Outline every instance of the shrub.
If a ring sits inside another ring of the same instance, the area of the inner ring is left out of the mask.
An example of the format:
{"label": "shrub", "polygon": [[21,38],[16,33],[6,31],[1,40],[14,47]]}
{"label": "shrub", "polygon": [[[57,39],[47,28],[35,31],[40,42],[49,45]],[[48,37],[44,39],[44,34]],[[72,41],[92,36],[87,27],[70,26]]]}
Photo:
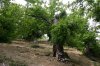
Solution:
{"label": "shrub", "polygon": [[0,42],[10,42],[14,37],[13,38],[15,27],[15,25],[12,19],[11,18],[7,18],[0,16]]}

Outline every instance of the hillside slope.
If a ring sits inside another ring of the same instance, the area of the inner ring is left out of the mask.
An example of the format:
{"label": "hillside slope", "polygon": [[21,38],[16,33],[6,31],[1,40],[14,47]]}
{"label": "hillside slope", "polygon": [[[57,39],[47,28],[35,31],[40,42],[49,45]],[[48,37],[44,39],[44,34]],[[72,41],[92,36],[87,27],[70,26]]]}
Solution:
{"label": "hillside slope", "polygon": [[[51,45],[47,43],[43,43],[43,42],[38,44],[34,44],[31,42],[17,41],[13,41],[12,44],[0,44],[0,55],[6,56],[6,57],[16,61],[17,60],[23,62],[29,66],[100,66],[100,63],[99,62],[95,62],[91,60],[83,55],[82,54],[82,53],[75,49],[71,48],[65,48],[65,52],[67,52],[70,57],[70,58],[74,61],[65,63],[59,62],[58,62],[56,58],[52,57],[52,45]],[[0,65],[1,66],[5,65],[6,66],[10,66],[6,64],[8,63],[6,61],[5,63],[6,59],[5,61],[1,62]]]}

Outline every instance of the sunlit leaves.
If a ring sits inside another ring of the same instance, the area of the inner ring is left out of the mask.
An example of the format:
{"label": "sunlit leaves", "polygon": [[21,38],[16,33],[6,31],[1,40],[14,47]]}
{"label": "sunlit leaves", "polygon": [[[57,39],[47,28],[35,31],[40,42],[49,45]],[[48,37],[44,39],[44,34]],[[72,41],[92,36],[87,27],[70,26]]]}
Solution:
{"label": "sunlit leaves", "polygon": [[[55,44],[62,44],[62,45],[66,43],[68,46],[75,47],[80,50],[83,50],[85,47],[85,41],[83,40],[85,40],[89,41],[90,43],[90,40],[87,40],[91,35],[93,33],[89,31],[88,28],[87,19],[82,16],[79,14],[77,13],[79,12],[75,12],[75,14],[73,11],[73,13],[63,19],[61,19],[57,25],[55,25],[51,31],[52,38],[52,42]],[[96,34],[93,35],[93,40],[92,41],[94,41],[95,37],[94,35]]]}
{"label": "sunlit leaves", "polygon": [[13,40],[15,38],[16,38],[17,27],[19,22],[20,21],[22,20],[20,20],[23,14],[23,10],[20,8],[22,7],[16,4],[11,3],[8,1],[5,2],[2,3],[4,3],[2,8],[0,8],[0,34],[1,32],[0,37],[0,42],[9,42]]}

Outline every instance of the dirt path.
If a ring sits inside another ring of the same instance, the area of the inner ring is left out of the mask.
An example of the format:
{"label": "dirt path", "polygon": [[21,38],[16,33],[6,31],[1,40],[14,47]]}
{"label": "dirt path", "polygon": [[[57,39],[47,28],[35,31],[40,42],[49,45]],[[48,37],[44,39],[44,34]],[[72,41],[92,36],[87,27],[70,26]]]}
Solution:
{"label": "dirt path", "polygon": [[[74,62],[69,62],[65,64],[66,63],[58,62],[56,58],[52,57],[52,46],[49,44],[39,44],[35,46],[34,44],[33,46],[34,48],[31,47],[33,43],[26,42],[20,41],[14,41],[13,43],[8,45],[9,44],[0,44],[0,54],[5,54],[6,56],[11,58],[15,60],[26,61],[24,62],[28,64],[28,66],[94,66],[94,62],[87,58],[88,57],[83,56],[81,52],[77,51],[76,49],[72,49],[70,48],[64,51],[66,51],[70,57]],[[98,66],[100,66],[100,65],[95,64]]]}

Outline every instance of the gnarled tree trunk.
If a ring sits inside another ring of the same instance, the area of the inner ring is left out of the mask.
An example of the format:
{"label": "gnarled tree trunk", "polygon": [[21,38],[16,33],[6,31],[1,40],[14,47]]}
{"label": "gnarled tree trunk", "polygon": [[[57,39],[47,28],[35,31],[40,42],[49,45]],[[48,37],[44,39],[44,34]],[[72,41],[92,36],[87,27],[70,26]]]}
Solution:
{"label": "gnarled tree trunk", "polygon": [[56,57],[58,53],[62,53],[63,55],[64,51],[63,46],[59,44],[54,44],[53,47],[53,57]]}
{"label": "gnarled tree trunk", "polygon": [[53,47],[53,57],[57,57],[58,61],[60,61],[64,62],[70,59],[67,53],[64,53],[64,50],[63,45],[59,44],[54,44]]}

